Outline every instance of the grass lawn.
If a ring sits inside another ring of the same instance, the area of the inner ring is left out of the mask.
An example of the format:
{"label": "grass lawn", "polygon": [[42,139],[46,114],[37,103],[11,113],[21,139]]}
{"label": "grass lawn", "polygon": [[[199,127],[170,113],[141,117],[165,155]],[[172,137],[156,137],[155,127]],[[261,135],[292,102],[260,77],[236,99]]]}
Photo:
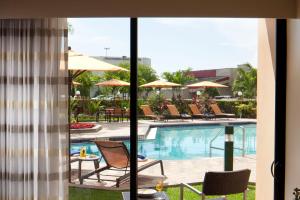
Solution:
{"label": "grass lawn", "polygon": [[[119,191],[110,191],[104,190],[90,189],[71,187],[69,189],[69,199],[72,200],[120,200],[122,199],[121,192]],[[170,200],[178,200],[179,198],[179,187],[168,187],[163,190],[167,193],[170,198]],[[184,194],[184,199],[187,200],[199,199],[199,196],[198,196],[191,192],[187,189],[185,189]],[[255,186],[251,185],[249,185],[248,200],[255,200]],[[242,194],[237,194],[239,195],[230,195],[228,196],[228,200],[242,200]],[[195,187],[201,191],[202,185],[196,185]]]}
{"label": "grass lawn", "polygon": [[[179,198],[179,187],[167,187],[169,188],[165,188],[165,190],[171,200],[178,200]],[[190,189],[185,188],[184,193],[184,198],[185,200],[189,200],[200,199],[199,196],[189,190]],[[255,200],[255,186],[251,185],[248,186],[249,189],[247,199],[250,200]],[[242,194],[238,194],[236,195],[230,195],[228,196],[228,200],[242,200],[243,198]],[[194,185],[194,187],[198,189],[200,191],[202,191],[202,185]]]}

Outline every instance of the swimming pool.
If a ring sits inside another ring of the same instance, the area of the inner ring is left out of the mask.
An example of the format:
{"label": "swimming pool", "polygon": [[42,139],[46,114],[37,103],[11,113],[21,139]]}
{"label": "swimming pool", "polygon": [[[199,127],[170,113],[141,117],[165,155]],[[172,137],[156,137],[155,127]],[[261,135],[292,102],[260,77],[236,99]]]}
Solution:
{"label": "swimming pool", "polygon": [[[210,156],[210,141],[217,135],[218,135],[212,144],[215,147],[224,148],[224,126],[220,125],[194,125],[192,126],[180,126],[158,127],[156,132],[155,139],[149,140],[140,140],[138,143],[138,153],[152,159],[173,160],[181,160],[203,158]],[[234,146],[241,149],[243,140],[243,130],[241,126],[245,128],[245,150],[247,155],[252,155],[256,153],[256,124],[244,124],[240,125],[234,125]],[[90,153],[99,155],[97,147],[92,143],[75,143],[70,146],[72,150],[80,149],[82,145],[87,147],[87,153]],[[224,157],[224,151],[222,150],[212,149],[212,157]],[[234,152],[235,156],[241,156],[243,151],[235,149]],[[127,147],[131,147],[129,141],[124,141]]]}

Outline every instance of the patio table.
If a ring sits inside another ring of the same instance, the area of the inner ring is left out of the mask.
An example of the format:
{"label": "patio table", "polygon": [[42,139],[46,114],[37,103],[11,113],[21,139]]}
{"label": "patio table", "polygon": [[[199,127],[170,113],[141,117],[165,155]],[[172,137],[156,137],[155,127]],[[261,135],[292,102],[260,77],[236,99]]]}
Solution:
{"label": "patio table", "polygon": [[[99,156],[89,157],[89,155],[85,156],[87,157],[80,157],[79,155],[78,159],[79,163],[78,168],[78,178],[80,182],[80,184],[83,184],[83,180],[82,171],[81,173],[82,169],[82,162],[87,161],[94,162],[94,164],[95,170],[99,168]],[[100,182],[100,177],[98,172],[97,175],[98,182]]]}

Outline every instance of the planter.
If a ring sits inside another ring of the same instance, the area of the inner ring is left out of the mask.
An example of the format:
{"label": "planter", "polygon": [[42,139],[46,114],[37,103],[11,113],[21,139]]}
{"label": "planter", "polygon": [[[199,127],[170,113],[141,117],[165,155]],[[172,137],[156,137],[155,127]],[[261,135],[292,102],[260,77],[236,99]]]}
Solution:
{"label": "planter", "polygon": [[75,127],[77,128],[70,128],[70,132],[71,134],[74,133],[94,133],[99,131],[103,128],[102,127],[100,124],[96,123],[82,123],[78,122],[80,123],[76,123]]}

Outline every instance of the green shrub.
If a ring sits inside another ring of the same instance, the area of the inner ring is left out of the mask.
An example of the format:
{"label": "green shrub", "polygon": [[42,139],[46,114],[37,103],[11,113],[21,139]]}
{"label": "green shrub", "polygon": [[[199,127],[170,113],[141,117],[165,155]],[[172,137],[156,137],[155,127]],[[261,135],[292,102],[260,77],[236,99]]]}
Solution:
{"label": "green shrub", "polygon": [[256,118],[256,105],[257,105],[255,100],[217,100],[217,102],[222,111],[226,113],[234,113],[237,117],[248,118]]}
{"label": "green shrub", "polygon": [[161,115],[163,112],[163,104],[165,100],[164,96],[161,94],[153,94],[148,98],[148,102],[151,108],[155,114],[157,114]]}
{"label": "green shrub", "polygon": [[176,99],[175,97],[173,98],[172,99],[172,104],[174,104],[178,110],[179,112],[179,113],[183,114],[187,114],[189,113],[188,102],[183,100],[182,99],[179,95]]}
{"label": "green shrub", "polygon": [[[71,118],[73,122],[78,118],[78,114],[80,120],[92,120],[99,111],[109,107],[113,107],[130,108],[130,100],[124,100],[118,99],[114,101],[112,100],[71,100],[70,104],[71,112]],[[256,100],[216,100],[216,101],[223,112],[228,113],[235,113],[236,117],[249,118],[256,118]],[[167,110],[164,105],[166,101],[165,97],[161,94],[153,94],[146,100],[142,99],[138,99],[137,106],[139,116],[143,116],[143,112],[140,108],[141,105],[149,104],[151,108],[155,114],[167,114]],[[184,100],[180,98],[171,99],[171,103],[175,105],[180,113],[190,113],[190,109],[188,108],[188,104],[192,102],[191,100]]]}

